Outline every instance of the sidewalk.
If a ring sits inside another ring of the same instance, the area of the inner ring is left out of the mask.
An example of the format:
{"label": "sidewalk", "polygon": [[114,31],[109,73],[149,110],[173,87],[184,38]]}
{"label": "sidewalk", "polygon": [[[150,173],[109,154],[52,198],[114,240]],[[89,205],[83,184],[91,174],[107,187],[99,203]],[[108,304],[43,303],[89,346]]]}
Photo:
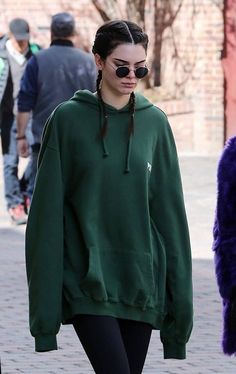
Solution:
{"label": "sidewalk", "polygon": [[[187,212],[190,228],[193,253],[194,299],[195,318],[194,327],[189,344],[187,346],[187,359],[182,361],[176,360],[163,360],[163,353],[158,331],[153,332],[151,343],[143,374],[178,374],[182,373],[195,374],[206,374],[215,373],[226,374],[235,373],[236,367],[236,358],[230,358],[223,355],[220,349],[221,330],[222,326],[221,317],[221,302],[216,287],[211,246],[212,238],[211,234],[214,214],[215,200],[216,157],[202,157],[184,156],[180,158]],[[26,282],[24,258],[24,227],[15,227],[10,224],[5,209],[3,197],[2,166],[2,160],[0,159],[0,260],[1,267],[0,276],[0,323],[2,374],[24,373],[37,374],[59,374],[63,373],[76,374],[94,373],[71,326],[62,326],[58,336],[59,350],[40,354],[34,352],[34,342],[28,331],[28,311]]]}

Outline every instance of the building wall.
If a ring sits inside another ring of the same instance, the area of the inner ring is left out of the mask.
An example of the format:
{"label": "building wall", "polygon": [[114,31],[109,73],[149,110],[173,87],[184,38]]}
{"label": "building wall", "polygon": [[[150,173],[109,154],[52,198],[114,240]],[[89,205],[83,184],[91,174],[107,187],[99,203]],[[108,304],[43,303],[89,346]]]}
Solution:
{"label": "building wall", "polygon": [[[189,0],[185,0],[178,16],[173,25],[174,42],[177,50],[178,58],[173,58],[176,52],[173,46],[173,38],[171,38],[171,31],[167,29],[166,38],[166,43],[163,49],[163,61],[166,62],[166,67],[163,72],[163,87],[169,87],[172,97],[176,98],[167,110],[171,115],[170,120],[173,118],[173,126],[177,139],[185,139],[178,142],[180,150],[208,154],[218,153],[222,148],[223,143],[224,113],[223,101],[224,95],[223,73],[221,59],[221,53],[223,46],[223,34],[224,30],[222,9],[214,2],[210,0],[200,0],[196,2]],[[179,105],[175,102],[179,100]],[[218,4],[223,3],[219,1]]]}
{"label": "building wall", "polygon": [[[223,0],[199,0],[195,2],[191,0],[183,0],[183,5],[173,25],[165,31],[162,52],[162,67],[161,78],[162,86],[155,89],[155,96],[151,92],[146,92],[160,108],[167,112],[176,140],[179,151],[204,154],[215,154],[221,151],[224,139],[224,108],[223,104],[224,94],[223,73],[221,59],[221,53],[223,46],[224,27],[223,20]],[[49,31],[50,18],[52,14],[63,10],[70,11],[75,15],[80,33],[77,39],[77,46],[85,46],[90,50],[95,31],[102,21],[90,0],[71,1],[63,0],[11,0],[0,0],[0,32],[6,30],[8,22],[14,17],[20,16],[26,18],[30,23],[32,34],[32,39],[38,42],[43,46],[48,46],[50,38]],[[151,64],[152,34],[152,13],[151,8],[152,0],[147,0],[147,30],[150,36],[149,60]],[[119,5],[124,5],[126,1],[122,0]]]}
{"label": "building wall", "polygon": [[236,74],[236,26],[235,22],[236,18],[236,4],[235,0],[226,0],[225,5],[224,18],[225,28],[224,47],[222,57],[223,57],[222,61],[224,70],[225,86],[225,138],[227,139],[231,137],[236,135]]}

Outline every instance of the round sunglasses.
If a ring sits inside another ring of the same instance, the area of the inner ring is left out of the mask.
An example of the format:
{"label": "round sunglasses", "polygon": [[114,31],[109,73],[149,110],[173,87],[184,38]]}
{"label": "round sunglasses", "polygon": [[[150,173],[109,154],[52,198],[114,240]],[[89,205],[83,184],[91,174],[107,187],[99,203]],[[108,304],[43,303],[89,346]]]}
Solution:
{"label": "round sunglasses", "polygon": [[133,70],[128,68],[128,67],[123,66],[116,68],[116,75],[120,78],[126,77],[130,72],[130,71],[134,71],[136,78],[141,79],[145,77],[148,73],[148,68],[146,67],[139,67]]}
{"label": "round sunglasses", "polygon": [[133,70],[126,66],[121,66],[117,67],[117,68],[110,64],[109,64],[116,72],[117,77],[122,78],[126,77],[130,72],[130,71],[134,71],[136,78],[141,79],[145,77],[148,73],[148,68],[146,67],[139,67]]}

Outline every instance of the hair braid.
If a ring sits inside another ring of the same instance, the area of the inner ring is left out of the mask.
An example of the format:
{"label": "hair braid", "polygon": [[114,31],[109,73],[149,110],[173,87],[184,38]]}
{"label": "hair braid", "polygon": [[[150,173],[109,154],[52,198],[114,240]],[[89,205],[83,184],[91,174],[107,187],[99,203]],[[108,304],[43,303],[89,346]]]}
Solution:
{"label": "hair braid", "polygon": [[134,120],[135,104],[135,95],[133,91],[130,96],[129,105],[130,103],[129,111],[130,109],[130,123],[128,131],[129,137],[134,134]]}
{"label": "hair braid", "polygon": [[102,79],[102,70],[99,70],[98,73],[96,83],[96,88],[98,94],[100,90],[100,83]]}
{"label": "hair braid", "polygon": [[102,110],[103,116],[103,123],[101,129],[101,137],[103,138],[106,136],[108,124],[108,117],[105,106],[104,102],[102,98],[100,87],[100,83],[102,79],[102,72],[103,71],[99,70],[97,80],[96,82],[97,92],[98,97],[101,103]]}

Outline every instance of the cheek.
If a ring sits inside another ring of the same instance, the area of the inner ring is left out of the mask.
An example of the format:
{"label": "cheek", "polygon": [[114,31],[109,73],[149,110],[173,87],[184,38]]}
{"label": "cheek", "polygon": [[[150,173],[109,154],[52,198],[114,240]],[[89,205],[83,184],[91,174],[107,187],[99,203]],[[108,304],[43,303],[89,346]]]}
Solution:
{"label": "cheek", "polygon": [[120,82],[120,78],[118,78],[115,72],[116,71],[104,71],[103,75],[104,77],[108,82],[108,83],[112,85],[117,84]]}

